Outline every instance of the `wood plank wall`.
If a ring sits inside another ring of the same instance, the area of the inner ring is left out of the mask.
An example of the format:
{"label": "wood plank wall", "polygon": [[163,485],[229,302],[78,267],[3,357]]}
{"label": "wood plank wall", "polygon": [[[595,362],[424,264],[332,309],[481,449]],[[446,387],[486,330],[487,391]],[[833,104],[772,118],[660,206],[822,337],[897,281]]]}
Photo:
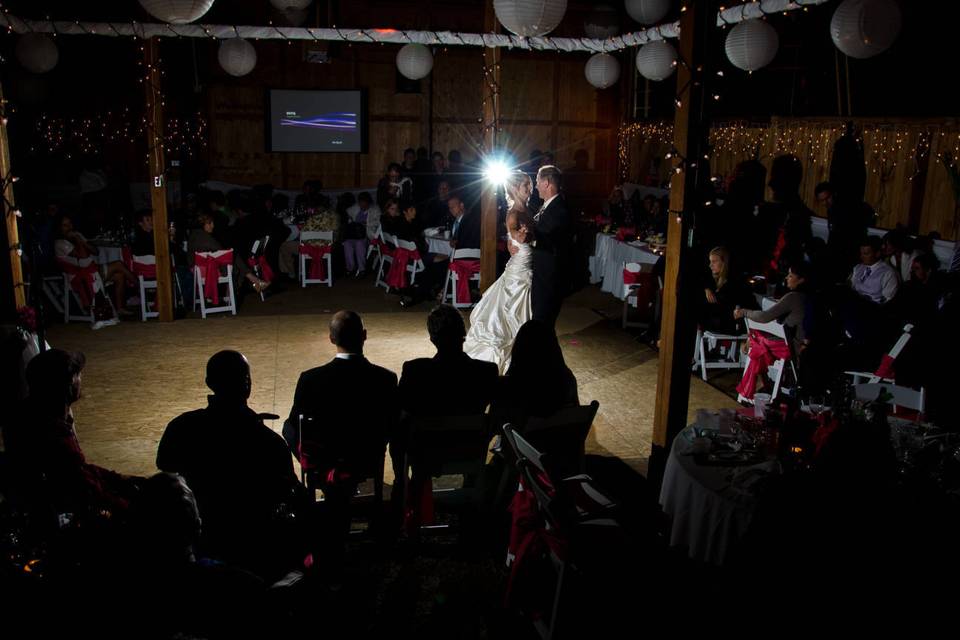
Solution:
{"label": "wood plank wall", "polygon": [[[374,185],[390,161],[401,160],[403,148],[422,146],[445,153],[458,148],[466,161],[473,160],[480,133],[482,54],[476,47],[437,49],[432,76],[421,81],[421,94],[396,93],[395,45],[334,45],[330,64],[310,64],[303,61],[305,51],[316,46],[312,43],[287,44],[257,41],[258,63],[254,73],[235,80],[211,67],[207,71],[215,78],[207,88],[207,115],[210,125],[209,178],[244,184],[270,183],[278,187],[297,188],[307,179],[320,177],[327,189]],[[616,131],[619,120],[619,88],[597,91],[586,82],[583,71],[585,55],[504,51],[502,66],[501,117],[504,144],[518,160],[526,160],[532,149],[554,150],[556,164],[563,169],[573,166],[577,149],[587,150],[589,171],[576,178],[598,204],[614,185],[616,164]],[[266,152],[264,141],[265,87],[297,89],[367,89],[369,97],[369,152],[365,154],[274,154]]]}
{"label": "wood plank wall", "polygon": [[[867,182],[865,198],[878,212],[878,227],[890,229],[900,223],[915,233],[939,232],[945,239],[954,239],[954,196],[950,175],[938,158],[939,154],[950,152],[957,156],[960,149],[960,125],[953,119],[909,120],[854,119],[862,131],[867,165]],[[741,141],[760,139],[760,160],[769,170],[774,157],[783,153],[794,153],[804,162],[805,168],[801,193],[807,205],[818,215],[825,215],[816,205],[814,191],[816,184],[828,179],[833,142],[843,133],[843,123],[836,119],[773,119],[770,124],[743,125],[741,135],[714,137],[715,145],[710,171],[725,177],[731,175],[738,163],[752,157],[757,149]],[[662,141],[634,138],[630,144],[628,179],[642,183],[658,160],[669,150],[670,144]],[[922,136],[930,146],[927,158],[915,157],[914,152]],[[661,160],[655,172],[661,181],[668,179],[668,164]]]}

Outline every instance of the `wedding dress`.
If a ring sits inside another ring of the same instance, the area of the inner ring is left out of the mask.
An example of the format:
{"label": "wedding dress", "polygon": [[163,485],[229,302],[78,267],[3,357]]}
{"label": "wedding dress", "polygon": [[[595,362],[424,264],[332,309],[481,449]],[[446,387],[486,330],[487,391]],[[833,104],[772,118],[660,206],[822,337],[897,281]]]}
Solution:
{"label": "wedding dress", "polygon": [[469,329],[464,346],[465,353],[473,358],[496,363],[502,375],[508,368],[514,339],[521,326],[532,318],[532,246],[518,242],[510,234],[509,241],[518,250],[507,262],[504,272],[484,293],[481,299],[471,312]]}

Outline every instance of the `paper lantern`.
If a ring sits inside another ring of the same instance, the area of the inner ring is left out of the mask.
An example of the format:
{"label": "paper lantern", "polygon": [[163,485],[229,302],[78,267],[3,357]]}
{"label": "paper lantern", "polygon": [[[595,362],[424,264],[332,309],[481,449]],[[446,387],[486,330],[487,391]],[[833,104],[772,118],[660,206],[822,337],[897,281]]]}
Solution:
{"label": "paper lantern", "polygon": [[218,54],[218,59],[221,66],[228,74],[237,77],[243,76],[251,72],[257,63],[257,56],[255,48],[248,41],[241,38],[232,38],[221,42]]}
{"label": "paper lantern", "polygon": [[295,9],[291,8],[289,9],[285,9],[281,11],[281,15],[286,25],[297,27],[303,25],[306,21],[309,13],[306,9]]}
{"label": "paper lantern", "polygon": [[620,74],[620,65],[618,61],[614,56],[604,53],[597,53],[590,57],[585,66],[585,75],[588,82],[593,86],[599,89],[605,89],[613,85],[618,81]]}
{"label": "paper lantern", "polygon": [[142,7],[155,18],[164,22],[174,24],[186,24],[197,20],[207,13],[213,4],[215,0],[139,0]]}
{"label": "paper lantern", "polygon": [[612,38],[620,33],[620,22],[618,13],[614,8],[608,5],[598,5],[589,15],[584,24],[584,31],[588,38],[603,39]]}
{"label": "paper lantern", "polygon": [[625,7],[628,14],[636,21],[645,25],[651,25],[661,21],[670,9],[671,0],[626,0]]}
{"label": "paper lantern", "polygon": [[433,58],[429,48],[423,44],[408,44],[401,48],[397,55],[396,60],[397,67],[400,73],[405,77],[412,80],[418,80],[424,78],[431,72],[433,64]]}
{"label": "paper lantern", "polygon": [[677,54],[675,49],[670,43],[663,41],[653,41],[642,46],[636,55],[636,64],[638,72],[645,78],[656,81],[662,81],[673,74],[676,66]]}
{"label": "paper lantern", "polygon": [[901,26],[901,13],[895,0],[845,0],[837,8],[832,18],[830,28],[831,38],[838,49],[850,57],[862,59],[874,56],[889,48],[898,36]]}
{"label": "paper lantern", "polygon": [[277,9],[281,11],[291,10],[289,9],[298,10],[305,10],[312,2],[312,0],[270,0],[271,4]]}
{"label": "paper lantern", "polygon": [[726,38],[725,49],[728,58],[733,65],[741,69],[752,72],[765,66],[772,62],[778,52],[779,40],[778,35],[775,29],[765,21],[754,19],[741,22],[734,26]]}
{"label": "paper lantern", "polygon": [[39,74],[48,72],[56,66],[59,57],[57,45],[50,37],[44,34],[32,32],[21,36],[16,45],[15,54],[21,65],[31,72]]}
{"label": "paper lantern", "polygon": [[516,35],[526,37],[533,37],[546,35],[557,27],[565,14],[567,4],[567,0],[494,0],[494,8],[497,19],[507,30]]}

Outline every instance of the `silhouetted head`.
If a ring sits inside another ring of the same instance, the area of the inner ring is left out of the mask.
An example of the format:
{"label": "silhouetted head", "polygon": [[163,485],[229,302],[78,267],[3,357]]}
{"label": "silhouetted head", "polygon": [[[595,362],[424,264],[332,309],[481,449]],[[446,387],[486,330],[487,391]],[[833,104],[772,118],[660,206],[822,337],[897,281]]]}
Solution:
{"label": "silhouetted head", "polygon": [[26,377],[30,398],[41,406],[56,409],[71,405],[81,397],[81,373],[85,365],[85,356],[79,352],[70,352],[59,349],[51,349],[32,357],[26,369]]}
{"label": "silhouetted head", "polygon": [[250,394],[251,386],[251,379],[249,363],[242,353],[230,350],[225,350],[217,353],[208,360],[206,371],[206,383],[216,396],[246,401]]}
{"label": "silhouetted head", "polygon": [[334,315],[330,323],[330,342],[339,348],[337,349],[347,353],[362,354],[364,341],[368,337],[361,318],[355,311],[341,310]]}
{"label": "silhouetted head", "polygon": [[427,327],[431,342],[437,347],[438,352],[462,351],[462,347],[466,333],[465,325],[461,314],[453,306],[443,304],[436,307],[429,314],[427,320]]}
{"label": "silhouetted head", "polygon": [[529,320],[519,329],[511,351],[511,362],[509,372],[514,374],[540,371],[549,377],[560,371],[566,370],[566,366],[555,331],[551,327],[539,320]]}

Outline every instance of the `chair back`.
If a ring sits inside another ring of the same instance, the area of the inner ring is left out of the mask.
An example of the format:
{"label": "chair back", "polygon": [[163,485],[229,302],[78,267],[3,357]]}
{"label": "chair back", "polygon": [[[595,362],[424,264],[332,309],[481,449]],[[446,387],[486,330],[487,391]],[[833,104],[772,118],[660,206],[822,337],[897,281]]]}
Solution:
{"label": "chair back", "polygon": [[372,446],[367,450],[350,450],[346,447],[340,448],[338,443],[314,436],[321,431],[316,428],[316,417],[301,414],[297,417],[299,422],[298,445],[298,461],[301,467],[301,479],[307,486],[311,486],[310,475],[313,472],[330,470],[323,468],[337,466],[342,471],[349,471],[358,482],[370,478],[382,484],[385,446]]}
{"label": "chair back", "polygon": [[780,322],[775,320],[764,323],[758,322],[745,318],[746,325],[748,332],[752,330],[760,331],[781,339],[785,341],[787,340],[784,327]]}
{"label": "chair back", "polygon": [[416,251],[417,247],[415,243],[411,241],[395,238],[394,242],[397,248],[401,248],[410,251]]}
{"label": "chair back", "polygon": [[464,259],[480,259],[480,249],[463,248],[465,249],[456,249],[453,254],[452,257],[453,260]]}
{"label": "chair back", "polygon": [[387,244],[392,245],[395,247],[397,246],[397,238],[391,234],[381,230],[381,237],[383,241]]}
{"label": "chair back", "polygon": [[524,439],[539,451],[548,455],[550,476],[556,478],[560,478],[583,472],[584,467],[585,441],[599,407],[599,402],[593,401],[588,405],[563,408],[549,417],[530,418],[523,429]]}
{"label": "chair back", "polygon": [[323,240],[333,242],[333,231],[301,231],[300,236],[300,242]]}
{"label": "chair back", "polygon": [[414,465],[425,462],[442,475],[479,473],[486,463],[487,447],[490,440],[486,415],[481,414],[464,416],[414,416],[410,422],[410,434],[408,444],[408,456]]}
{"label": "chair back", "polygon": [[871,402],[877,400],[882,390],[886,390],[892,397],[888,404],[905,407],[918,413],[923,413],[925,402],[925,389],[918,390],[894,384],[882,383],[863,383],[854,386],[856,398],[863,402]]}
{"label": "chair back", "polygon": [[255,258],[258,257],[264,253],[269,242],[271,236],[267,235],[262,238],[254,242],[251,248],[250,255]]}

